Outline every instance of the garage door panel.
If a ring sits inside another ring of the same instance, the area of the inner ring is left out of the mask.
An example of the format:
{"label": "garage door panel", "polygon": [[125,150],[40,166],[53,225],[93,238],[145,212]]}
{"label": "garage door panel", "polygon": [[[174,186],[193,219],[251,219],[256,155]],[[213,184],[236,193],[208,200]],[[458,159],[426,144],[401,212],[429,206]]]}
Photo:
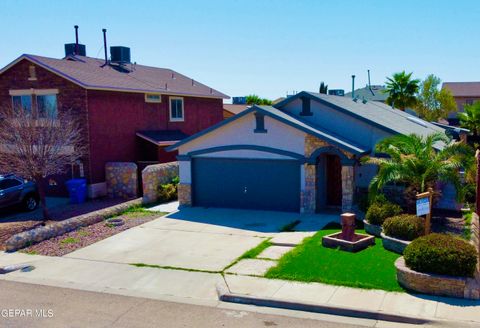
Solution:
{"label": "garage door panel", "polygon": [[212,158],[198,158],[193,160],[192,167],[194,206],[241,208],[288,211],[299,211],[300,194],[300,169],[297,161],[276,160],[224,159]]}

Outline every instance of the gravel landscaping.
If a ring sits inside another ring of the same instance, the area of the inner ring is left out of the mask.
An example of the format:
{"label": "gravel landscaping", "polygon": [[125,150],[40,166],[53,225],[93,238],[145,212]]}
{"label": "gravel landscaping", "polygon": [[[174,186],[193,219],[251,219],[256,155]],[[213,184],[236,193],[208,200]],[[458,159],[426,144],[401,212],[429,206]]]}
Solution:
{"label": "gravel landscaping", "polygon": [[121,215],[114,217],[124,220],[125,224],[119,226],[115,226],[104,221],[66,233],[66,234],[49,239],[23,249],[20,251],[25,253],[52,256],[62,256],[69,253],[119,233],[128,229],[142,224],[148,222],[165,214],[160,212],[151,212],[141,208],[129,209]]}

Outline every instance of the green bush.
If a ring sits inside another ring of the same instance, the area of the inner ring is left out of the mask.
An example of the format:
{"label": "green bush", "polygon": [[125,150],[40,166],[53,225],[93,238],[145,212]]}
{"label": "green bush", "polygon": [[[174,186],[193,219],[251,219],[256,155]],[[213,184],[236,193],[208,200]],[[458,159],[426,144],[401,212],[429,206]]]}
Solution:
{"label": "green bush", "polygon": [[177,199],[177,186],[171,183],[166,183],[168,184],[164,184],[160,185],[158,195],[159,201],[164,202],[166,202]]}
{"label": "green bush", "polygon": [[474,246],[470,244],[466,241],[454,236],[445,234],[433,233],[415,240],[407,246],[404,252],[404,258],[407,266],[413,270],[420,272],[456,276],[473,277],[477,263],[477,253]]}
{"label": "green bush", "polygon": [[365,220],[371,224],[378,225],[382,225],[387,218],[401,214],[402,210],[400,206],[387,201],[377,202],[379,201],[373,203],[368,209],[365,216]]}
{"label": "green bush", "polygon": [[410,241],[416,239],[424,234],[425,228],[423,219],[414,215],[404,214],[403,215],[399,215],[386,219],[382,226],[384,233],[388,236],[404,240]]}

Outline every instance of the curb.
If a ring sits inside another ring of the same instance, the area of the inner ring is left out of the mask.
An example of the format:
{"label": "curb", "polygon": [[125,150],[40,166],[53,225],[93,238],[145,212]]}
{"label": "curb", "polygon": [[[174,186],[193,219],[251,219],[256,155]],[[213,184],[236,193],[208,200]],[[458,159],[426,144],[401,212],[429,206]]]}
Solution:
{"label": "curb", "polygon": [[385,321],[413,324],[423,324],[435,322],[433,320],[417,318],[379,311],[367,310],[363,310],[346,307],[341,307],[330,305],[324,305],[305,302],[298,302],[266,297],[258,297],[249,295],[232,293],[226,284],[220,283],[216,285],[217,294],[220,301],[234,303],[244,304],[268,307],[301,311],[327,314]]}

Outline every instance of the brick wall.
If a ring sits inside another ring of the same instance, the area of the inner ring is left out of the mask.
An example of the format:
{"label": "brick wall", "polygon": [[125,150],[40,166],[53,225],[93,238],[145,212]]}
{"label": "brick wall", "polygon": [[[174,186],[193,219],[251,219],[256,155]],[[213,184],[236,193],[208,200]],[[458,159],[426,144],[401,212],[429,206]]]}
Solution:
{"label": "brick wall", "polygon": [[[0,106],[12,106],[12,100],[8,90],[29,89],[59,89],[57,97],[58,107],[59,111],[70,109],[75,114],[84,130],[85,143],[88,143],[88,120],[86,100],[86,90],[69,81],[64,79],[49,71],[24,59],[0,75]],[[65,180],[71,177],[70,169],[64,175],[55,176],[50,178],[58,184],[55,186],[46,186],[48,193],[54,195],[65,194],[66,192],[64,184]],[[86,154],[82,160],[86,177],[89,178],[90,174],[89,154]],[[32,81],[28,79],[30,75],[29,70],[30,66],[35,66],[36,80]]]}
{"label": "brick wall", "polygon": [[223,105],[221,99],[198,98],[192,97],[184,97],[184,122],[169,122],[169,97],[163,94],[161,103],[146,103],[142,93],[125,93],[88,90],[88,97],[89,119],[90,125],[92,168],[92,179],[94,183],[105,181],[104,170],[105,163],[111,161],[134,162],[149,157],[152,161],[156,158],[162,162],[174,161],[176,152],[168,153],[158,146],[157,153],[147,156],[139,151],[149,148],[141,145],[142,141],[135,135],[138,130],[180,130],[189,135],[196,133],[222,120]]}

